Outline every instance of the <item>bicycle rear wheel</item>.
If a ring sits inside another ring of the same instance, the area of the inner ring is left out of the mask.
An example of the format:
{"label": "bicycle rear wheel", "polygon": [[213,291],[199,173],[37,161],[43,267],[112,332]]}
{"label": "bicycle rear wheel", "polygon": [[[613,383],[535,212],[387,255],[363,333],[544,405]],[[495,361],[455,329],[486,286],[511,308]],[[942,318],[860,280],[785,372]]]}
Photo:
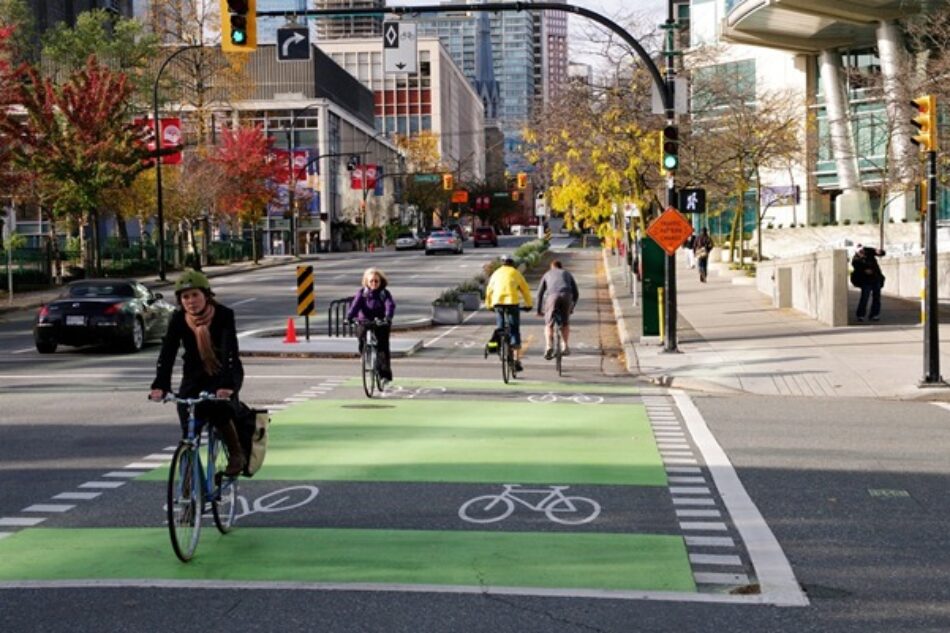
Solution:
{"label": "bicycle rear wheel", "polygon": [[362,355],[362,376],[364,391],[368,398],[372,398],[376,385],[376,350],[374,346],[367,344],[364,347]]}
{"label": "bicycle rear wheel", "polygon": [[216,527],[223,535],[232,530],[236,511],[236,501],[238,486],[238,478],[225,477],[224,473],[228,460],[228,456],[225,451],[223,443],[215,432],[212,439],[208,439],[214,459],[213,478],[215,485],[214,496],[211,502],[213,515]]}
{"label": "bicycle rear wheel", "polygon": [[510,341],[508,341],[507,337],[500,342],[500,354],[503,380],[506,384],[509,383],[511,366],[509,365],[509,361],[511,354]]}
{"label": "bicycle rear wheel", "polygon": [[203,507],[203,497],[200,464],[197,448],[193,445],[180,443],[173,456],[170,467],[167,490],[166,508],[167,520],[170,538],[174,552],[181,561],[186,562],[192,558],[198,545]]}

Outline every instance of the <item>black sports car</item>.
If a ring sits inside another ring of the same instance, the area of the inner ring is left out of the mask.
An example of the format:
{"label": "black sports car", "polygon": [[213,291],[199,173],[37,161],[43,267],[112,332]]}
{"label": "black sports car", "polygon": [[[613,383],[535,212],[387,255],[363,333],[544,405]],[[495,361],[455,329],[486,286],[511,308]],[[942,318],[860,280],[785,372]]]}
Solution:
{"label": "black sports car", "polygon": [[78,346],[107,343],[135,352],[139,351],[147,340],[161,338],[165,334],[174,306],[163,300],[161,293],[154,293],[134,279],[90,279],[70,283],[61,296],[40,308],[33,329],[36,348],[41,353],[53,353],[59,344]]}

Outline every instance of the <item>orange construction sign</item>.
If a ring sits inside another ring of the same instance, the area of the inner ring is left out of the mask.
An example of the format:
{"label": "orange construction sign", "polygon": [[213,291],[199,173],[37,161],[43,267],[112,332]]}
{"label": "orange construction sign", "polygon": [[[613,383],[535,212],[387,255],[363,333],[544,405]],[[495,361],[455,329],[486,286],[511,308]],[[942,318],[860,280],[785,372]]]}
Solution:
{"label": "orange construction sign", "polygon": [[469,199],[469,194],[467,190],[454,190],[451,196],[451,203],[467,203]]}
{"label": "orange construction sign", "polygon": [[646,233],[670,256],[675,254],[676,249],[680,247],[693,232],[693,228],[687,219],[673,207],[667,207],[665,211],[648,226]]}

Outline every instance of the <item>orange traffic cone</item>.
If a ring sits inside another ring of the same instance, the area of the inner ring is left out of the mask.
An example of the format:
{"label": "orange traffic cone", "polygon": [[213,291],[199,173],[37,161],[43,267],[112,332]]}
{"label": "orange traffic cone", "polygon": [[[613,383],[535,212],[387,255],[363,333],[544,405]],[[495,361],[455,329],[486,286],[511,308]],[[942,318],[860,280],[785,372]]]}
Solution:
{"label": "orange traffic cone", "polygon": [[286,344],[292,344],[298,342],[296,337],[294,320],[291,316],[288,320],[285,338],[283,342]]}

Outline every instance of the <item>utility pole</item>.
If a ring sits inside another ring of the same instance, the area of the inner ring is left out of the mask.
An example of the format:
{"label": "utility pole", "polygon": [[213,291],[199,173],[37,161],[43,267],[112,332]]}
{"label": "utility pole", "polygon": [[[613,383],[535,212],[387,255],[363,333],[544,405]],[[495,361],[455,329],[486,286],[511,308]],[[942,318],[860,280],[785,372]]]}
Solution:
{"label": "utility pole", "polygon": [[[674,99],[675,83],[675,30],[677,26],[675,19],[675,8],[673,0],[668,0],[668,13],[666,22],[663,26],[665,33],[665,66],[664,85],[667,96],[665,106],[666,130],[672,130],[678,142],[678,132],[676,128]],[[677,309],[676,258],[675,254],[666,256],[665,267],[664,309],[665,327],[664,352],[677,352]],[[676,207],[675,164],[672,169],[667,169],[666,208]]]}

